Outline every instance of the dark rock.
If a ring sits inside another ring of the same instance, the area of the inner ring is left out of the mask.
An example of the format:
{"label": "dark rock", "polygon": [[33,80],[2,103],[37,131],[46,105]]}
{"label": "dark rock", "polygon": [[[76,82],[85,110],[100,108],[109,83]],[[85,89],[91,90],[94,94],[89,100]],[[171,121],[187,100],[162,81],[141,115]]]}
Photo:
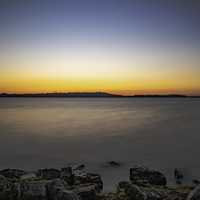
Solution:
{"label": "dark rock", "polygon": [[91,173],[86,173],[84,172],[80,173],[80,172],[77,174],[75,174],[75,184],[78,185],[87,184],[91,184],[95,185],[95,188],[97,192],[101,192],[103,189],[103,182],[100,175]]}
{"label": "dark rock", "polygon": [[75,170],[83,170],[85,167],[85,165],[83,164],[76,166],[72,169]]}
{"label": "dark rock", "polygon": [[176,180],[176,184],[179,185],[183,184],[182,183],[182,181],[180,180]]}
{"label": "dark rock", "polygon": [[145,192],[144,192],[136,185],[131,185],[131,187],[128,187],[125,191],[125,192],[127,196],[127,200],[147,200],[147,196]]}
{"label": "dark rock", "polygon": [[176,181],[177,184],[181,184],[182,183],[183,175],[183,174],[179,169],[175,168],[174,173],[174,177]]}
{"label": "dark rock", "polygon": [[190,192],[187,198],[187,200],[200,200],[200,186],[197,186],[195,189]]}
{"label": "dark rock", "polygon": [[46,200],[47,198],[47,192],[46,188],[49,181],[45,180],[40,180],[42,181],[32,181],[22,182],[20,185],[20,200]]}
{"label": "dark rock", "polygon": [[164,200],[186,200],[187,196],[187,194],[179,192],[173,191],[169,192],[161,199]]}
{"label": "dark rock", "polygon": [[120,167],[122,165],[118,162],[114,161],[109,161],[107,164],[112,167]]}
{"label": "dark rock", "polygon": [[75,192],[68,190],[63,190],[62,192],[62,196],[59,198],[54,199],[57,200],[83,200],[81,199],[80,198]]}
{"label": "dark rock", "polygon": [[100,175],[92,173],[87,173],[79,169],[83,168],[84,167],[80,165],[76,170],[73,170],[72,167],[67,167],[62,169],[61,172],[61,178],[67,182],[69,186],[78,185],[94,185],[95,187],[96,192],[101,192],[103,189],[103,182]]}
{"label": "dark rock", "polygon": [[[42,169],[37,172],[37,174],[33,173],[28,173],[24,174],[19,170],[2,170],[2,174],[3,173],[9,177],[7,178],[1,175],[0,176],[0,200],[95,200],[98,192],[102,191],[103,187],[103,183],[100,176],[97,174],[86,173],[79,170],[76,170],[73,172],[72,168],[68,167],[69,168],[64,168],[60,171],[56,169]],[[61,177],[56,179],[55,177]]]}
{"label": "dark rock", "polygon": [[195,178],[192,182],[196,185],[199,185],[200,183],[200,181],[196,179]]}
{"label": "dark rock", "polygon": [[79,196],[73,191],[66,188],[68,187],[68,186],[64,180],[58,179],[56,179],[52,181],[47,185],[47,194],[48,200],[80,200]]}
{"label": "dark rock", "polygon": [[0,199],[4,199],[3,200],[8,198],[8,196],[11,191],[11,186],[9,182],[4,176],[0,175]]}
{"label": "dark rock", "polygon": [[87,173],[88,181],[89,182],[92,184],[95,184],[95,187],[97,192],[101,192],[103,189],[103,182],[100,175],[98,174],[91,173]]}
{"label": "dark rock", "polygon": [[165,186],[167,183],[166,177],[160,172],[159,171],[151,170],[147,169],[149,168],[143,167],[134,167],[130,169],[130,178],[131,182],[137,185],[144,185],[148,184],[155,185]]}
{"label": "dark rock", "polygon": [[131,187],[131,183],[127,181],[122,181],[118,183],[118,188],[116,189],[121,190],[126,190]]}
{"label": "dark rock", "polygon": [[37,177],[35,173],[28,173],[26,174],[21,176],[20,179],[20,180],[24,181],[28,180],[32,180],[37,179]]}
{"label": "dark rock", "polygon": [[38,176],[43,178],[44,179],[50,180],[53,179],[60,178],[61,174],[60,170],[51,168],[52,169],[42,169],[38,170],[37,175]]}
{"label": "dark rock", "polygon": [[0,176],[0,200],[17,200],[21,197],[19,196],[20,194],[20,184],[16,182],[14,183],[13,183],[9,181],[8,180],[8,179],[1,175]]}
{"label": "dark rock", "polygon": [[77,188],[76,193],[80,196],[81,200],[95,200],[96,198],[96,190],[95,185],[90,185],[86,186],[82,186],[78,187],[78,190]]}
{"label": "dark rock", "polygon": [[129,183],[130,182],[120,182],[118,185],[118,193],[119,195],[122,191],[125,195],[124,199],[131,200],[160,200],[164,197],[164,193],[154,189],[155,188],[148,187],[144,187]]}
{"label": "dark rock", "polygon": [[27,173],[26,172],[22,170],[16,169],[5,169],[0,171],[0,175],[2,175],[7,178],[13,179],[14,178],[19,178],[23,175]]}
{"label": "dark rock", "polygon": [[72,186],[73,184],[74,186],[75,181],[73,171],[71,165],[70,167],[62,168],[61,171],[61,178],[65,180],[68,184]]}

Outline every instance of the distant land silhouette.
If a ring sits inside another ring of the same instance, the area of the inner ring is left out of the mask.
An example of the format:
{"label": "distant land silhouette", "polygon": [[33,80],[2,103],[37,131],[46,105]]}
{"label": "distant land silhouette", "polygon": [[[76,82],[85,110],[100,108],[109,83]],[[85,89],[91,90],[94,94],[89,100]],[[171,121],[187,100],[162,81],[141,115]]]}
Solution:
{"label": "distant land silhouette", "polygon": [[103,92],[69,92],[65,93],[30,93],[24,94],[6,93],[0,93],[0,97],[62,97],[66,98],[75,97],[79,97],[100,98],[98,97],[109,98],[127,98],[125,97],[134,98],[173,98],[200,98],[200,96],[195,96],[176,94],[152,94],[134,95],[122,95],[114,94]]}

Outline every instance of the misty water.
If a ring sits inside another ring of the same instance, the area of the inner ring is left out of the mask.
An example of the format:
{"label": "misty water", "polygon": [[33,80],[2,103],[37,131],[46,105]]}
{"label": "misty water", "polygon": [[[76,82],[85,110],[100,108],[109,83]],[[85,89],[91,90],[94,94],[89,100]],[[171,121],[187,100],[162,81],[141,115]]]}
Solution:
{"label": "misty water", "polygon": [[[69,164],[82,163],[86,165],[88,171],[100,173],[103,178],[105,190],[110,190],[119,181],[128,179],[130,167],[138,164],[161,170],[167,175],[169,184],[173,184],[173,171],[175,167],[183,169],[184,175],[184,180],[187,184],[194,178],[200,178],[200,99],[180,98],[165,98],[163,99],[155,98],[48,98],[0,98],[0,168],[20,168],[30,170],[47,167],[63,167]],[[105,163],[112,160],[121,162],[122,166],[114,168],[106,166]]]}

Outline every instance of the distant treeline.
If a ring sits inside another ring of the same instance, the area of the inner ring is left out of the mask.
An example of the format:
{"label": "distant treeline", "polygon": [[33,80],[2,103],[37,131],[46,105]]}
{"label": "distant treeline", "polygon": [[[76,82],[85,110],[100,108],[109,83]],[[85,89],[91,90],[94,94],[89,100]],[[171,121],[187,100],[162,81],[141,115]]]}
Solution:
{"label": "distant treeline", "polygon": [[110,93],[96,92],[71,92],[67,93],[43,93],[27,94],[10,94],[4,93],[0,94],[0,97],[122,97],[121,95],[109,94]]}
{"label": "distant treeline", "polygon": [[125,95],[121,95],[113,94],[102,92],[71,92],[67,93],[42,93],[24,94],[20,94],[2,93],[1,92],[0,97],[118,97],[125,98],[123,97],[136,98],[174,98],[200,98],[200,96],[191,96],[176,94],[154,94],[148,95],[150,94],[138,95],[128,95],[130,96]]}

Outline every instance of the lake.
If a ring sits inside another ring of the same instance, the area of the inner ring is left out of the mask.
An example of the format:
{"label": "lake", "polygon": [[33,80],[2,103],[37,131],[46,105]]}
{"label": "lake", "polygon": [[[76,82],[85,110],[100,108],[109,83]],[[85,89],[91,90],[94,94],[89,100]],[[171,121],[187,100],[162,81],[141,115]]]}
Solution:
{"label": "lake", "polygon": [[[63,167],[69,164],[84,163],[89,171],[99,173],[103,176],[105,191],[111,190],[116,183],[121,180],[127,180],[129,175],[129,168],[134,165],[145,165],[151,168],[159,169],[167,175],[169,184],[173,184],[173,171],[175,167],[183,169],[185,177],[185,182],[190,182],[194,178],[200,178],[200,99],[180,98],[0,98],[0,168],[19,168],[31,170],[39,168],[50,167]],[[106,166],[105,163],[112,160],[122,163],[121,167],[115,168]]]}

